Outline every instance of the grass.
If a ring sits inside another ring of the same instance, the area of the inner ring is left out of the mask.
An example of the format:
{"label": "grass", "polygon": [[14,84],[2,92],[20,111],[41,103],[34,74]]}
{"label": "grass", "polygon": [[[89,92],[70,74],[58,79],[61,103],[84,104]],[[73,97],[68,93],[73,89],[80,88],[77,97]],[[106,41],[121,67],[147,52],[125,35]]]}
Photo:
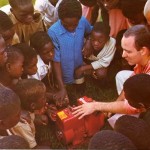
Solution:
{"label": "grass", "polygon": [[0,7],[4,6],[4,5],[8,4],[8,0],[0,0]]}

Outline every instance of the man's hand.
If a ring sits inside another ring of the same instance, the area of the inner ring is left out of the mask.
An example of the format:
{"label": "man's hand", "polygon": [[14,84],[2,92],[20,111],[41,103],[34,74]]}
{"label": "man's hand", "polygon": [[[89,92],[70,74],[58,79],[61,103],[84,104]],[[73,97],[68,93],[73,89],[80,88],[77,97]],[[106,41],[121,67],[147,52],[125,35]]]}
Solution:
{"label": "man's hand", "polygon": [[95,111],[95,102],[90,102],[92,103],[86,103],[79,106],[73,108],[74,112],[72,113],[76,116],[74,117],[80,116],[79,119],[81,119],[85,116],[91,114]]}

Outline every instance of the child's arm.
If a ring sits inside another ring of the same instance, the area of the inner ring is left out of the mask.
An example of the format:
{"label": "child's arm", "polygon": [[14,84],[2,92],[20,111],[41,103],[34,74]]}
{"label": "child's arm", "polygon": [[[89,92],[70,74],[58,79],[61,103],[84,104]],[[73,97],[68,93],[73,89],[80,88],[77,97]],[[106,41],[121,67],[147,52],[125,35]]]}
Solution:
{"label": "child's arm", "polygon": [[93,70],[93,68],[91,64],[89,65],[84,65],[80,67],[75,70],[75,77],[77,78],[81,76],[85,73],[85,71],[89,70]]}
{"label": "child's arm", "polygon": [[67,94],[63,81],[62,77],[62,73],[61,66],[60,62],[55,62],[53,63],[54,69],[54,71],[55,75],[59,90],[54,96],[55,99],[58,99],[62,101],[65,97]]}

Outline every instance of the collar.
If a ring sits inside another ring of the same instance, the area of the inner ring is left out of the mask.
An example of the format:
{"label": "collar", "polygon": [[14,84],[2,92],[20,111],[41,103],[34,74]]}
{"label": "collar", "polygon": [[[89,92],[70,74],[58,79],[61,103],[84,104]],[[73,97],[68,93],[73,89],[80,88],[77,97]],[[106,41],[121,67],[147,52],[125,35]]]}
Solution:
{"label": "collar", "polygon": [[[58,22],[60,29],[59,27],[59,31],[58,29],[60,35],[61,35],[68,32],[68,29],[67,31],[61,23],[61,20],[59,18]],[[81,20],[80,18],[78,25],[75,30],[75,31],[78,30],[82,29],[83,28],[80,22],[81,22]],[[81,16],[81,18],[82,18],[82,17]]]}

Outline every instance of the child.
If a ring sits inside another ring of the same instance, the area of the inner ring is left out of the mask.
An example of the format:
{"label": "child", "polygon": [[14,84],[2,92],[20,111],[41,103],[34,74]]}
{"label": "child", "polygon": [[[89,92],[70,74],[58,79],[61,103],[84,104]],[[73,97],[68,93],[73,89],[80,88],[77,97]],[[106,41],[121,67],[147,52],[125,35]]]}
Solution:
{"label": "child", "polygon": [[27,141],[23,138],[19,136],[15,135],[10,135],[12,136],[5,136],[4,138],[0,139],[0,149],[29,149],[29,146]]}
{"label": "child", "polygon": [[[64,88],[64,84],[71,84],[75,82],[74,73],[75,69],[83,64],[82,53],[82,51],[84,43],[84,36],[87,36],[91,31],[91,27],[88,21],[83,17],[81,17],[82,15],[82,10],[80,2],[76,0],[63,0],[60,4],[58,10],[59,20],[49,28],[48,33],[48,34],[51,38],[53,42],[55,47],[54,66],[54,70],[56,77],[57,82],[58,80],[58,85],[59,89],[63,89]],[[60,97],[63,99],[66,94],[66,91],[62,92],[64,93],[60,93]]]}
{"label": "child", "polygon": [[22,76],[20,77],[23,79],[30,78],[30,76],[36,74],[37,72],[37,60],[38,62],[37,58],[37,54],[35,50],[27,44],[25,43],[21,43],[14,45],[16,48],[20,49],[24,56],[23,72]]}
{"label": "child", "polygon": [[[10,89],[7,88],[3,86],[0,86],[0,130],[5,130],[10,128],[16,125],[18,122],[20,118],[20,100],[18,96]],[[0,136],[2,135],[0,132]]]}
{"label": "child", "polygon": [[57,104],[55,105],[60,107],[68,104],[69,101],[67,97],[62,101],[60,101],[57,97],[60,91],[57,87],[56,85],[57,83],[53,80],[55,80],[53,76],[52,67],[52,60],[54,56],[54,46],[50,38],[47,33],[43,31],[39,31],[32,35],[30,42],[31,46],[37,51],[38,55],[38,61],[37,65],[38,69],[37,73],[34,75],[30,76],[31,78],[35,78],[44,82],[47,88],[47,95],[49,100],[51,100],[50,104],[51,103]]}
{"label": "child", "polygon": [[47,28],[47,29],[54,23],[58,20],[58,7],[60,3],[62,0],[41,0],[43,1],[39,0],[36,0],[35,3],[35,9],[39,11],[43,16],[45,25]]}
{"label": "child", "polygon": [[[35,110],[39,110],[46,105],[46,88],[44,84],[40,81],[35,79],[23,79],[18,82],[14,88],[14,90],[18,95],[20,97],[21,103],[21,112],[22,110],[21,118],[20,122],[14,127],[10,129],[10,132],[16,135],[18,135],[22,137],[27,141],[28,141],[30,149],[31,148],[37,148],[37,144],[35,138],[35,132],[34,120],[35,116],[34,112]],[[28,119],[23,118],[25,113],[27,117],[28,115]]]}
{"label": "child", "polygon": [[6,45],[6,44],[1,34],[0,36],[0,67],[4,66],[5,62],[6,64],[7,58]]}
{"label": "child", "polygon": [[21,76],[23,72],[23,67],[24,57],[20,50],[16,48],[14,46],[10,46],[6,48],[7,53],[8,57],[4,67],[0,68],[0,83],[7,87],[12,88],[13,88],[14,84],[16,84],[16,83]]}
{"label": "child", "polygon": [[83,65],[81,67],[77,68],[75,74],[77,77],[83,75],[81,74],[86,74],[86,72],[88,72],[92,75],[97,79],[102,79],[106,77],[108,68],[114,56],[116,48],[115,47],[116,42],[114,38],[109,37],[109,29],[108,31],[106,27],[105,29],[105,25],[101,22],[97,22],[94,26],[91,33],[90,38],[91,43],[94,50],[92,55],[85,60],[90,60],[90,62],[92,63]]}
{"label": "child", "polygon": [[8,14],[10,18],[14,24],[15,30],[17,34],[19,37],[20,42],[24,42],[28,43],[31,35],[37,31],[43,31],[44,29],[44,27],[41,16],[39,13],[34,12],[33,3],[32,5],[32,0],[24,0],[26,1],[20,0],[9,0],[9,3],[11,7],[11,12]]}
{"label": "child", "polygon": [[89,143],[88,149],[91,150],[89,149],[105,150],[137,150],[137,148],[133,145],[132,141],[125,136],[120,133],[115,132],[115,131],[108,130],[105,130],[101,131],[95,134],[91,139]]}
{"label": "child", "polygon": [[146,150],[150,149],[150,130],[149,125],[143,120],[135,117],[133,116],[125,115],[121,117],[116,121],[115,125],[114,130],[124,135],[130,139],[136,147],[140,150]]}
{"label": "child", "polygon": [[6,13],[0,10],[0,20],[3,20],[1,21],[0,22],[0,35],[1,33],[7,45],[12,45],[18,43],[19,43],[19,39],[16,33],[15,32],[13,23],[9,17]]}

